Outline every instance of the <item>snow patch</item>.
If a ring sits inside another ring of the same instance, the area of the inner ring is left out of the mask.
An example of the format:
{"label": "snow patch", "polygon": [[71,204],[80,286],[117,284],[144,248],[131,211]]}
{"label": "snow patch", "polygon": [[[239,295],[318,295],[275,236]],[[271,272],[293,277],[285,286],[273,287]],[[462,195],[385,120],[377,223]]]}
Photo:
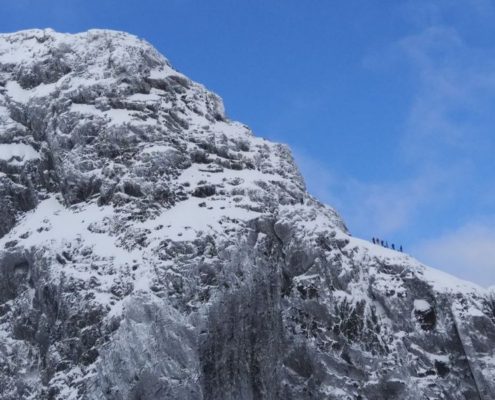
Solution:
{"label": "snow patch", "polygon": [[7,92],[7,96],[19,103],[25,103],[29,102],[32,98],[48,96],[50,94],[54,91],[56,87],[56,83],[45,84],[41,84],[36,87],[32,89],[24,89],[15,81],[9,81],[6,85]]}
{"label": "snow patch", "polygon": [[20,143],[13,143],[9,144],[0,144],[0,160],[6,161],[10,164],[15,165],[22,165],[27,161],[40,158],[39,154],[32,146]]}
{"label": "snow patch", "polygon": [[171,75],[175,75],[180,76],[185,78],[185,76],[179,73],[171,68],[167,66],[162,66],[164,67],[152,69],[150,72],[149,77],[151,79],[163,79]]}
{"label": "snow patch", "polygon": [[170,146],[164,145],[154,145],[143,149],[141,153],[145,154],[162,153],[168,152],[171,151],[175,152],[177,150],[176,149]]}
{"label": "snow patch", "polygon": [[70,107],[71,111],[76,112],[83,114],[98,115],[102,115],[104,114],[93,105],[89,104],[85,104],[73,103]]}
{"label": "snow patch", "polygon": [[[225,200],[207,200],[199,198],[189,198],[189,199],[179,203],[172,208],[165,211],[155,219],[144,222],[137,225],[138,228],[146,228],[153,231],[148,237],[151,241],[155,240],[160,241],[167,238],[179,241],[195,240],[199,234],[210,232],[223,232],[228,224],[227,218],[236,221],[241,220],[245,221],[259,216],[259,213],[234,206]],[[205,202],[205,206],[199,205]],[[239,222],[233,222],[236,226]]]}
{"label": "snow patch", "polygon": [[6,242],[25,233],[30,232],[29,236],[22,240],[22,245],[26,248],[33,246],[45,245],[60,246],[61,242],[78,242],[82,241],[87,245],[91,246],[95,254],[102,257],[110,258],[119,263],[124,264],[134,257],[139,257],[138,253],[126,250],[121,247],[117,246],[115,238],[105,233],[92,232],[87,228],[93,223],[100,223],[105,219],[113,216],[113,207],[109,206],[101,207],[93,203],[79,209],[75,208],[66,208],[53,196],[41,202],[37,208],[27,213],[24,217],[9,234],[0,239],[0,247],[4,246]]}
{"label": "snow patch", "polygon": [[480,310],[474,307],[470,307],[467,312],[470,316],[482,317],[486,317],[486,315]]}
{"label": "snow patch", "polygon": [[420,312],[426,312],[433,308],[432,307],[430,304],[430,303],[423,299],[418,299],[414,300],[414,310]]}
{"label": "snow patch", "polygon": [[151,102],[160,101],[161,97],[157,94],[153,93],[148,94],[140,93],[136,93],[129,96],[128,95],[128,100],[132,101],[145,102]]}

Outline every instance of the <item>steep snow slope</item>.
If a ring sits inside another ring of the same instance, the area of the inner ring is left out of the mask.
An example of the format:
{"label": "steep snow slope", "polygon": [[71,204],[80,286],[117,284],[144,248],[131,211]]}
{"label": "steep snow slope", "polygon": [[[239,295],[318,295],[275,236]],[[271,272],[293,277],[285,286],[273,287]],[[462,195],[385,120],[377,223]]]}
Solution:
{"label": "steep snow slope", "polygon": [[495,395],[495,303],[493,293],[424,266],[408,256],[351,237],[338,214],[309,195],[288,148],[255,137],[245,125],[228,120],[220,98],[178,72],[148,44],[126,33],[96,30],[71,36],[48,30],[30,30],[0,37],[0,399],[436,399],[493,399]]}

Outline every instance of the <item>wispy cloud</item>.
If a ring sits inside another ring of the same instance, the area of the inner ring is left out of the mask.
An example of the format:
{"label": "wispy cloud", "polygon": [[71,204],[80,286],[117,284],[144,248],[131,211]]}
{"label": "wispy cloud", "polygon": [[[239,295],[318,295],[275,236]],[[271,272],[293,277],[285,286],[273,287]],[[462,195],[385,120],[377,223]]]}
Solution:
{"label": "wispy cloud", "polygon": [[462,278],[474,281],[484,286],[492,285],[495,281],[495,222],[494,218],[488,218],[483,222],[471,222],[462,226],[454,231],[420,243],[413,249],[414,253],[420,259],[426,263],[448,271]]}
{"label": "wispy cloud", "polygon": [[495,14],[495,5],[492,0],[459,0],[455,1],[447,0],[408,0],[400,4],[401,11],[408,23],[415,24],[417,29],[421,29],[425,27],[444,24],[446,16],[456,16],[455,20],[459,24],[463,20],[476,21],[476,24],[492,24],[492,19]]}
{"label": "wispy cloud", "polygon": [[[434,202],[446,201],[452,194],[452,188],[447,175],[442,171],[435,171],[431,169],[429,174],[421,174],[412,178],[398,181],[378,182],[366,182],[347,175],[340,174],[335,171],[330,171],[326,165],[306,155],[296,151],[295,156],[307,183],[309,189],[315,196],[333,206],[342,214],[352,231],[361,234],[384,236],[391,235],[411,225],[411,221],[418,218],[423,208]],[[442,185],[442,191],[435,190]]]}
{"label": "wispy cloud", "polygon": [[425,162],[441,164],[464,160],[486,150],[487,146],[493,146],[490,129],[493,118],[491,107],[495,104],[495,54],[492,50],[475,48],[468,45],[454,28],[430,27],[419,33],[400,40],[398,47],[413,69],[415,74],[418,88],[405,127],[405,133],[403,141],[404,151],[413,162]]}
{"label": "wispy cloud", "polygon": [[[459,218],[458,227],[451,233],[428,231],[429,235],[438,235],[427,241],[413,245],[415,253],[426,262],[462,277],[484,284],[495,282],[495,224],[474,222],[462,225],[466,219],[476,220],[485,211],[494,212],[493,172],[486,176],[486,171],[493,164],[495,113],[495,47],[466,38],[463,16],[466,15],[483,25],[495,18],[495,9],[492,2],[483,0],[463,0],[456,2],[434,0],[430,1],[411,1],[402,9],[413,29],[412,33],[365,57],[364,66],[393,74],[402,73],[404,78],[414,82],[409,111],[403,123],[398,152],[404,169],[410,173],[400,180],[371,182],[352,178],[336,171],[325,171],[325,165],[300,154],[296,155],[311,190],[321,198],[336,206],[346,219],[351,230],[386,236],[403,233],[413,228],[416,221],[426,215],[434,219],[431,209],[445,213],[437,218]],[[457,202],[466,206],[462,213],[449,215],[443,211]],[[456,16],[449,19],[445,15]]]}

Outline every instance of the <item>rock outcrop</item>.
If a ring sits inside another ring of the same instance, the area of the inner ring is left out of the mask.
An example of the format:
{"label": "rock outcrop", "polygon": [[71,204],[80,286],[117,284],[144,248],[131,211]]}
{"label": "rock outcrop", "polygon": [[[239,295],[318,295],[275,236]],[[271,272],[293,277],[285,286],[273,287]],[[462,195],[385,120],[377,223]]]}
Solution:
{"label": "rock outcrop", "polygon": [[56,400],[271,399],[381,399],[495,399],[495,299],[492,292],[426,267],[408,256],[352,237],[338,214],[309,195],[288,148],[256,137],[245,125],[228,120],[220,98],[178,72],[152,46],[126,33],[98,30],[72,35],[46,30],[33,30],[0,36],[0,400]]}

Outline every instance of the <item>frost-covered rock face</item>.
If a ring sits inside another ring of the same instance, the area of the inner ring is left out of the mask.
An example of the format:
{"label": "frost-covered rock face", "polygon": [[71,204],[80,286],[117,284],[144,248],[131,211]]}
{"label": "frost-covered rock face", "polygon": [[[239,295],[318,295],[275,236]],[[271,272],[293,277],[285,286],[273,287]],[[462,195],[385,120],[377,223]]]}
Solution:
{"label": "frost-covered rock face", "polygon": [[294,399],[495,399],[495,295],[488,291],[426,267],[408,256],[350,237],[339,215],[310,196],[287,148],[255,137],[246,126],[227,119],[220,98],[178,72],[148,44],[128,34],[97,30],[76,35],[34,30],[0,36],[0,399],[116,400],[133,399]]}

